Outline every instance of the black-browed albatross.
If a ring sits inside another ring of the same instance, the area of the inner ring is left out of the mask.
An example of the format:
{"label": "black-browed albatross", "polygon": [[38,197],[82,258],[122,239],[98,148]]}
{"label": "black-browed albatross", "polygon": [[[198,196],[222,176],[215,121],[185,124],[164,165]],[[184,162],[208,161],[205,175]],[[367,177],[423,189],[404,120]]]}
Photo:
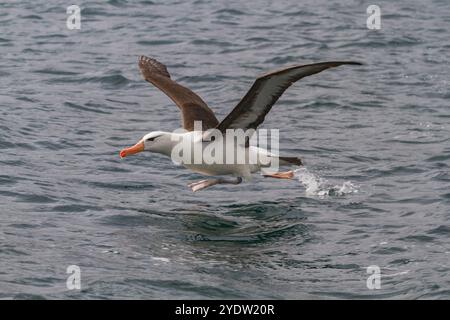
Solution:
{"label": "black-browed albatross", "polygon": [[[224,134],[230,129],[255,129],[264,121],[265,117],[272,107],[288,87],[300,79],[340,65],[362,65],[358,62],[348,61],[333,61],[302,65],[295,65],[266,73],[258,77],[250,89],[233,110],[227,115],[223,121],[219,122],[213,112],[199,96],[189,89],[172,80],[166,66],[155,59],[144,56],[140,56],[138,60],[139,67],[144,79],[158,88],[171,98],[181,111],[183,128],[187,131],[183,133],[156,131],[148,133],[135,145],[120,152],[121,158],[143,151],[149,151],[163,154],[170,157],[174,148],[183,136],[198,134],[198,131],[194,131],[194,125],[196,121],[201,121],[203,131],[210,129],[216,129]],[[232,175],[235,179],[228,179],[221,177],[192,183],[188,185],[194,192],[218,184],[240,184],[244,178],[249,179],[252,173],[261,171],[264,176],[282,179],[291,179],[294,175],[293,171],[268,173],[263,171],[268,163],[226,163],[220,164],[207,162],[193,163],[189,161],[180,163],[192,171],[210,176]],[[236,152],[243,152],[249,155],[256,155],[256,160],[261,156],[276,158],[280,165],[302,165],[301,159],[297,157],[283,157],[272,154],[266,150],[258,147],[249,145],[248,141],[243,145],[235,146]],[[194,143],[201,144],[200,150],[204,150],[205,146],[210,143],[200,135],[200,139],[193,138]]]}

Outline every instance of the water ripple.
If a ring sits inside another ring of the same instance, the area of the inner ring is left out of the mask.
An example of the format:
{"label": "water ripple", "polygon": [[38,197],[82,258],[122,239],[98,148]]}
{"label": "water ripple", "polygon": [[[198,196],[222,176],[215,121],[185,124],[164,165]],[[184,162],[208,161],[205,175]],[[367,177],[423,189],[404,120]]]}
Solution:
{"label": "water ripple", "polygon": [[[159,299],[163,298],[352,299],[440,299],[448,297],[448,210],[450,202],[448,84],[448,2],[435,0],[431,6],[415,0],[406,4],[382,1],[382,30],[368,30],[365,25],[365,5],[347,1],[336,3],[320,0],[306,4],[291,0],[256,6],[245,2],[92,0],[82,5],[82,30],[66,30],[64,7],[53,2],[3,1],[0,14],[2,58],[0,62],[0,167],[0,298],[11,299]],[[287,65],[333,60],[354,60],[364,62],[364,67],[342,66],[301,80],[286,91],[265,120],[263,129],[280,129],[280,153],[301,157],[307,166],[295,171],[295,180],[280,180],[254,176],[252,180],[237,186],[219,186],[194,194],[185,185],[203,177],[174,165],[168,158],[148,153],[120,160],[117,152],[152,130],[172,131],[179,126],[180,112],[168,97],[142,79],[135,59],[144,53],[165,62],[174,80],[195,90],[223,120],[250,87],[258,74]],[[82,281],[83,290],[77,293],[65,290],[66,267],[75,264],[88,272]],[[382,271],[382,290],[367,290],[367,266],[378,265]]]}

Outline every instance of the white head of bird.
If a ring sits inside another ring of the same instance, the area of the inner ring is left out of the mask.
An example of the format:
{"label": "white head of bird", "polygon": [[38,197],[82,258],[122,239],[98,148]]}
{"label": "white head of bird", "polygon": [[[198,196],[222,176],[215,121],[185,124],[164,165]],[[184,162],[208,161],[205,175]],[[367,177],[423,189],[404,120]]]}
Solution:
{"label": "white head of bird", "polygon": [[160,131],[154,131],[147,134],[133,146],[125,149],[121,150],[120,155],[121,158],[138,153],[144,151],[148,151],[157,153],[168,154],[170,155],[173,146],[172,137],[173,133],[166,132]]}

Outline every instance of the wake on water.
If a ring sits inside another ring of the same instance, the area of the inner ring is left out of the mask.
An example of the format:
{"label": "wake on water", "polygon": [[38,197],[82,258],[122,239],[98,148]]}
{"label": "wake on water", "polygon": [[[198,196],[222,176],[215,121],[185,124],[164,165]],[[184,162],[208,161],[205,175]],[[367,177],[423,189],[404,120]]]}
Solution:
{"label": "wake on water", "polygon": [[334,185],[327,180],[309,171],[304,167],[294,171],[295,176],[302,184],[305,187],[306,195],[311,196],[327,197],[328,196],[343,196],[347,194],[358,193],[358,186],[349,181],[344,182],[342,185]]}

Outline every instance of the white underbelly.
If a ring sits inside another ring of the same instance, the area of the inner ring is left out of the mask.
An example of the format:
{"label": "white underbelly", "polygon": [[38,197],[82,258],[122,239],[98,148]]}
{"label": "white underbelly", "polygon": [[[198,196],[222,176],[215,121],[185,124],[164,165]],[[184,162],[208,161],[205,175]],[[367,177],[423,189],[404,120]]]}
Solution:
{"label": "white underbelly", "polygon": [[[205,151],[209,144],[207,143],[202,143],[200,139],[197,143],[200,145],[196,148],[190,150],[188,158],[180,164],[194,172],[212,176],[217,175],[231,175],[241,177],[249,178],[252,173],[259,172],[261,168],[266,166],[260,161],[262,155],[271,155],[267,150],[251,146],[248,149],[241,145],[233,146],[234,149],[231,155],[225,153],[232,148],[230,148],[216,149],[221,151],[219,156],[216,158],[207,156],[211,153]],[[227,156],[230,156],[231,161],[228,160]]]}

